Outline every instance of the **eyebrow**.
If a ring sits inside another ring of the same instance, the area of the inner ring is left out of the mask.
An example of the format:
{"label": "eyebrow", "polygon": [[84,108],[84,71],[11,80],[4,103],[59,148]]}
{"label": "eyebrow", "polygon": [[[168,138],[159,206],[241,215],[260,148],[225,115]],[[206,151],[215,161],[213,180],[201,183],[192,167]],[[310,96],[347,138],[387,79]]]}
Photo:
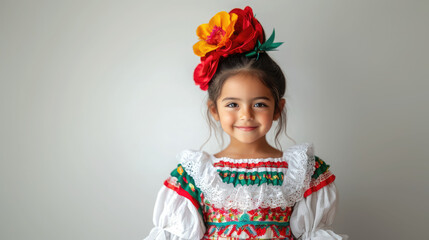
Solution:
{"label": "eyebrow", "polygon": [[[233,100],[241,100],[240,98],[228,97],[227,97],[223,99],[222,100],[221,102]],[[269,100],[267,101],[271,100],[267,97],[263,96],[259,97],[256,97],[252,99],[252,101],[257,100],[263,99],[264,100]]]}

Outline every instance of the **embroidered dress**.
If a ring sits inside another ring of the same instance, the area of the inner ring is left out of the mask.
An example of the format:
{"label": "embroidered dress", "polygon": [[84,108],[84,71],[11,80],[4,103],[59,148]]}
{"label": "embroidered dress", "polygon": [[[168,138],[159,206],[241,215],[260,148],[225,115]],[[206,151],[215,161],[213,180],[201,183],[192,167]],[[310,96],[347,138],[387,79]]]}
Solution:
{"label": "embroidered dress", "polygon": [[321,159],[313,154],[313,148],[311,144],[305,143],[289,147],[280,158],[252,159],[243,159],[217,158],[205,152],[187,150],[178,155],[180,163],[165,182],[158,195],[154,211],[154,227],[147,239],[300,239],[347,239],[347,236],[338,235],[328,228],[334,220],[337,199],[336,188],[334,183],[335,177],[329,170],[329,166]]}

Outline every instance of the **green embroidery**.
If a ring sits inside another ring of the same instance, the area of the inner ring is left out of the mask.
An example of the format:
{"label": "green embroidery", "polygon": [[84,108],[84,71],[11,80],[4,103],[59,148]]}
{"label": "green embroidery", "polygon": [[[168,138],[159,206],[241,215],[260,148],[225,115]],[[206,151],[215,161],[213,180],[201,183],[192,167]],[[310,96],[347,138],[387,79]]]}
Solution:
{"label": "green embroidery", "polygon": [[239,222],[249,222],[250,220],[250,218],[248,214],[246,213],[245,213],[240,217]]}
{"label": "green embroidery", "polygon": [[219,174],[221,178],[224,183],[230,183],[236,186],[237,184],[244,185],[257,185],[259,186],[264,183],[275,185],[282,185],[284,177],[284,174],[281,172],[273,172],[269,171],[259,172],[241,172],[226,170],[223,171],[218,169]]}
{"label": "green embroidery", "polygon": [[198,210],[202,216],[203,214],[201,204],[201,194],[200,196],[201,190],[197,187],[196,187],[195,183],[192,177],[188,175],[184,168],[179,163],[177,168],[171,172],[171,176],[177,178],[177,182],[180,183],[181,188],[183,189],[191,195],[191,197],[197,200],[200,206],[199,206]]}
{"label": "green embroidery", "polygon": [[312,176],[313,179],[317,179],[319,176],[327,171],[329,171],[328,170],[330,166],[326,164],[323,160],[316,156],[315,157],[315,162],[316,168],[314,174]]}

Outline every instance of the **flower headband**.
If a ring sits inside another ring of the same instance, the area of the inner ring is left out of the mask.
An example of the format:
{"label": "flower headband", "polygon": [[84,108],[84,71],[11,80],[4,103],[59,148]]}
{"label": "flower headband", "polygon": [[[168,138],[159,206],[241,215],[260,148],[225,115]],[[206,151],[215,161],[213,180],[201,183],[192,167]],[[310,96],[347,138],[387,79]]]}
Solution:
{"label": "flower headband", "polygon": [[246,53],[245,56],[250,57],[256,56],[259,59],[259,53],[272,50],[280,46],[283,42],[274,43],[274,38],[275,34],[274,30],[269,39],[264,42],[264,31],[258,20],[254,17],[252,9],[249,6],[243,9],[235,8],[228,13],[224,11],[218,13],[210,19],[209,23],[202,24],[196,29],[197,36],[201,39],[193,47],[194,53],[201,58],[201,63],[194,69],[194,81],[202,90],[206,91],[210,82],[216,71],[221,57],[226,57],[233,54]]}

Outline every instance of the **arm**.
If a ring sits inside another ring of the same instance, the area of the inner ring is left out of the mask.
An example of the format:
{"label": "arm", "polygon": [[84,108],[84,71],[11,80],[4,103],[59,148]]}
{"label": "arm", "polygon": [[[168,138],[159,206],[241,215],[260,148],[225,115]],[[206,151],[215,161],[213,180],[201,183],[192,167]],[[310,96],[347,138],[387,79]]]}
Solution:
{"label": "arm", "polygon": [[347,239],[347,236],[343,235],[338,235],[331,230],[331,226],[334,220],[338,199],[337,189],[334,182],[335,176],[328,170],[329,166],[325,164],[322,160],[316,157],[316,169],[312,177],[312,180],[309,187],[305,193],[304,198],[297,202],[295,206],[290,220],[292,233],[298,238],[305,240],[315,239],[324,240],[338,240]]}
{"label": "arm", "polygon": [[172,176],[165,181],[164,185],[159,192],[157,198],[154,209],[153,221],[155,226],[151,231],[149,235],[145,240],[162,240],[171,239],[175,240],[190,239],[201,239],[205,232],[205,227],[202,215],[200,204],[199,192],[192,183],[193,181],[180,166],[172,172]]}
{"label": "arm", "polygon": [[155,227],[151,231],[149,235],[145,240],[158,240],[170,239],[174,240],[191,239],[201,239],[204,234],[205,228],[201,216],[190,201],[184,197],[179,195],[175,192],[167,187],[163,186],[159,192],[155,205],[153,219]]}
{"label": "arm", "polygon": [[331,226],[334,220],[337,203],[337,192],[335,184],[331,183],[321,189],[298,202],[295,206],[291,218],[291,229],[294,235],[300,239],[307,240],[313,239],[328,240],[338,240],[347,239],[347,236],[338,235],[331,230]]}

